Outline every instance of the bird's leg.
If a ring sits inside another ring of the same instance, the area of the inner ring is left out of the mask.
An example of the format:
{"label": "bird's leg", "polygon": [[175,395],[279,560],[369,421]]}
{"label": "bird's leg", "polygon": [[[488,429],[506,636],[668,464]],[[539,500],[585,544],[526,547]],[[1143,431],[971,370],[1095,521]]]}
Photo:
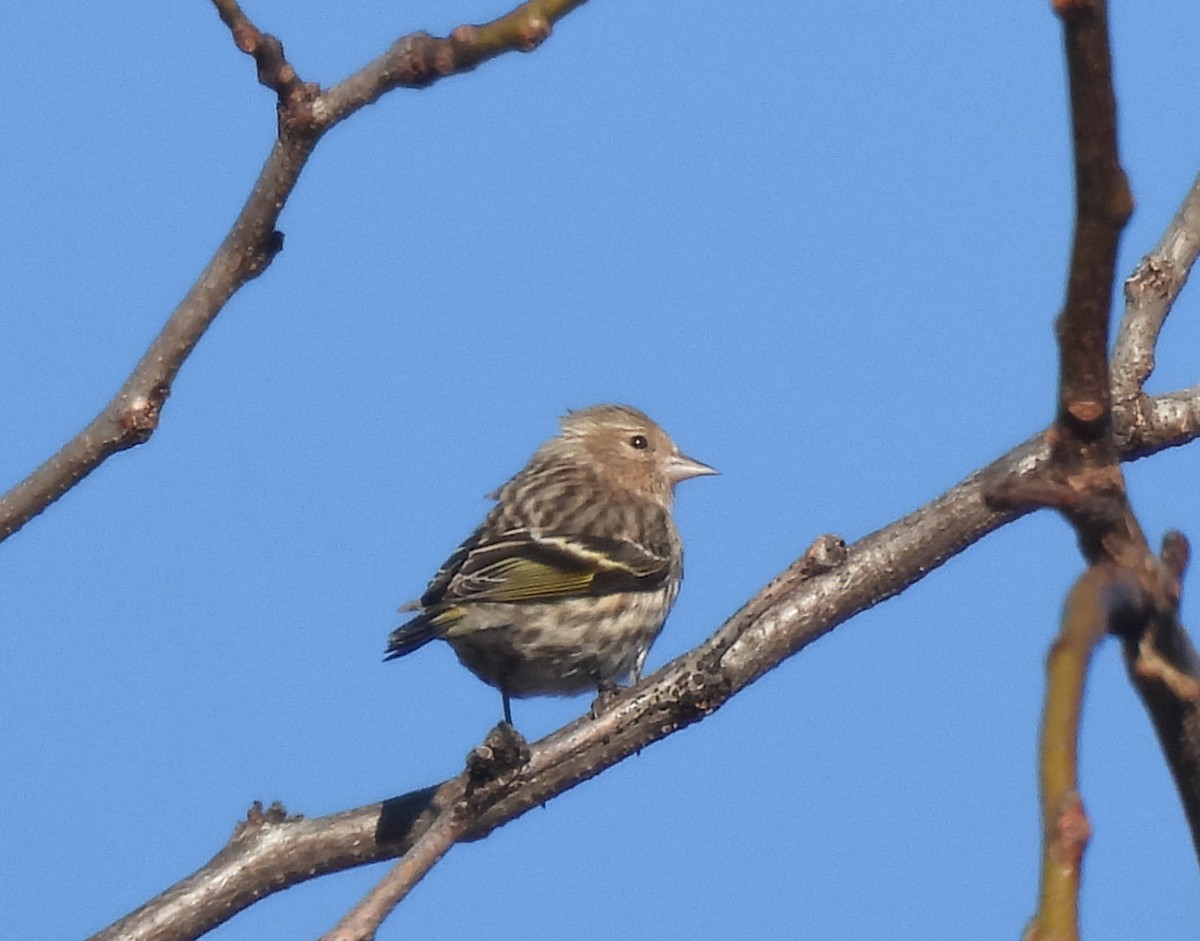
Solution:
{"label": "bird's leg", "polygon": [[503,716],[503,720],[511,726],[513,725],[512,720],[511,713],[510,698],[507,692],[502,690]]}
{"label": "bird's leg", "polygon": [[596,719],[608,709],[624,689],[613,680],[605,680],[598,683],[597,694],[590,707],[589,714],[592,719]]}

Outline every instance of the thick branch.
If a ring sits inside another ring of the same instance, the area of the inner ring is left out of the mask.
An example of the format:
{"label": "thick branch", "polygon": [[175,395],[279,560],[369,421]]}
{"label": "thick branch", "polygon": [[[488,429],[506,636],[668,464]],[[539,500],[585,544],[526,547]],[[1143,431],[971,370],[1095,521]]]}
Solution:
{"label": "thick branch", "polygon": [[[1054,0],[1063,22],[1070,86],[1075,154],[1077,215],[1066,302],[1056,325],[1061,365],[1053,453],[1048,473],[1031,488],[1049,495],[1074,526],[1090,569],[1071,592],[1061,632],[1050,654],[1041,756],[1044,839],[1039,909],[1025,936],[1031,939],[1077,939],[1080,866],[1089,831],[1078,790],[1076,756],[1081,701],[1091,651],[1107,631],[1124,636],[1127,664],[1151,713],[1175,777],[1200,853],[1198,755],[1195,716],[1199,687],[1194,650],[1176,619],[1187,543],[1181,536],[1168,544],[1161,560],[1151,553],[1129,501],[1118,456],[1150,411],[1141,388],[1153,365],[1153,350],[1162,322],[1197,255],[1186,234],[1199,221],[1191,193],[1158,250],[1168,256],[1163,267],[1145,260],[1127,287],[1128,304],[1111,379],[1107,355],[1107,332],[1115,261],[1120,235],[1131,209],[1131,195],[1117,153],[1116,120],[1104,0]],[[1114,385],[1122,414],[1114,418],[1110,382]],[[1181,267],[1165,279],[1159,276],[1178,259]],[[1113,433],[1118,426],[1126,430],[1122,441]]]}
{"label": "thick branch", "polygon": [[[1154,625],[1176,624],[1180,572],[1172,570],[1170,552],[1160,561],[1150,551],[1129,501],[1119,461],[1107,352],[1108,320],[1119,239],[1133,203],[1118,157],[1116,117],[1104,0],[1053,0],[1062,21],[1070,86],[1076,185],[1076,221],[1066,300],[1056,324],[1060,361],[1057,416],[1052,432],[1053,454],[1047,472],[1031,484],[1010,484],[1007,489],[1062,510],[1077,532],[1081,550],[1091,567],[1070,595],[1062,631],[1050,655],[1041,757],[1044,840],[1039,910],[1026,933],[1027,939],[1077,939],[1079,874],[1088,828],[1076,780],[1076,748],[1080,706],[1090,653],[1106,631],[1119,631],[1127,637],[1127,650],[1158,634]],[[1152,365],[1151,351],[1170,300],[1159,314],[1128,314],[1122,335],[1120,404],[1140,417],[1141,387]],[[1184,790],[1197,784],[1188,772],[1175,775],[1186,807],[1197,798]],[[1161,739],[1175,747],[1182,737],[1173,729],[1165,733],[1156,715]],[[1187,203],[1172,227],[1187,227]]]}
{"label": "thick branch", "polygon": [[[1159,444],[1150,428],[1169,426],[1186,430],[1189,441],[1200,429],[1200,387],[1156,398],[1147,397],[1144,386],[1153,371],[1159,334],[1200,253],[1200,179],[1198,175],[1158,245],[1141,262],[1125,286],[1125,308],[1113,355],[1112,378],[1115,407],[1114,435],[1117,446],[1131,455]],[[1200,860],[1200,657],[1177,617],[1146,619],[1140,632],[1123,637],[1124,658],[1129,677],[1151,719],[1182,801],[1197,856]],[[1180,593],[1187,555],[1185,539],[1176,533],[1164,538],[1163,559]]]}
{"label": "thick branch", "polygon": [[[807,554],[768,585],[701,646],[675,660],[622,696],[597,719],[583,718],[534,745],[528,762],[487,796],[487,807],[465,832],[465,839],[477,839],[631,755],[713,712],[731,696],[856,613],[898,593],[994,529],[1022,515],[1022,510],[995,511],[984,502],[984,491],[997,476],[1036,476],[1050,463],[1050,447],[1040,434],[905,518],[855,543],[842,558],[836,538],[824,537]],[[198,937],[263,896],[311,878],[403,855],[446,808],[462,781],[453,780],[379,803],[322,818],[304,819],[257,813],[207,865],[95,937],[91,941],[181,941]],[[1154,429],[1156,438],[1175,441],[1166,429]]]}
{"label": "thick branch", "polygon": [[[477,839],[658,740],[710,714],[740,689],[854,614],[904,589],[988,532],[1020,514],[990,510],[982,500],[983,483],[996,473],[1021,473],[1041,467],[1050,455],[1040,436],[902,520],[856,543],[840,565],[836,553],[826,562],[828,539],[772,582],[706,642],[623,694],[597,719],[582,718],[534,745],[527,763],[496,786],[465,838]],[[462,784],[453,780],[379,804],[314,820],[255,816],[211,862],[135,912],[93,937],[92,941],[178,941],[197,938],[264,895],[323,874],[404,854],[445,809]]]}
{"label": "thick branch", "polygon": [[1119,165],[1105,7],[1102,0],[1055,0],[1063,21],[1070,78],[1077,181],[1077,220],[1067,303],[1057,326],[1062,358],[1056,455],[1051,475],[1070,484],[1077,498],[1066,514],[1076,528],[1085,556],[1094,564],[1117,563],[1138,585],[1144,601],[1139,615],[1121,627],[1128,670],[1153,722],[1180,793],[1198,857],[1200,853],[1200,665],[1191,642],[1177,617],[1186,542],[1181,535],[1168,538],[1161,561],[1151,552],[1130,505],[1116,455],[1131,455],[1157,443],[1148,429],[1164,418],[1177,428],[1196,428],[1198,415],[1187,394],[1150,399],[1143,390],[1154,364],[1154,351],[1163,323],[1200,252],[1200,179],[1193,185],[1156,249],[1145,258],[1126,285],[1126,307],[1113,358],[1110,380],[1117,406],[1110,422],[1106,401],[1096,422],[1089,423],[1094,372],[1109,376],[1100,330],[1106,331],[1113,259],[1130,204],[1127,183]]}
{"label": "thick branch", "polygon": [[[1198,860],[1200,856],[1200,656],[1176,616],[1172,612],[1165,616],[1145,618],[1122,633],[1125,663],[1131,680],[1150,716],[1182,800]],[[1189,554],[1188,542],[1180,533],[1172,532],[1163,537],[1162,564],[1173,584],[1176,602],[1182,591],[1182,580]]]}
{"label": "thick branch", "polygon": [[1119,236],[1132,210],[1132,197],[1118,159],[1115,97],[1112,88],[1106,9],[1104,0],[1056,0],[1055,7],[1063,21],[1064,42],[1069,76],[1076,182],[1076,220],[1065,304],[1056,324],[1060,350],[1059,424],[1088,441],[1108,438],[1110,400],[1107,351],[1109,315]]}
{"label": "thick branch", "polygon": [[1187,634],[1176,621],[1162,627],[1151,627],[1140,640],[1126,644],[1124,657],[1128,673],[1150,717],[1179,792],[1197,856],[1200,862],[1200,657]]}

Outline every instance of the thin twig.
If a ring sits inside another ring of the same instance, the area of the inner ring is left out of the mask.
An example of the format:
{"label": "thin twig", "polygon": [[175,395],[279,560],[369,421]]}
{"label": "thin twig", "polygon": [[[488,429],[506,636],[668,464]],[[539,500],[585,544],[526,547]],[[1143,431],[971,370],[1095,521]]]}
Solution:
{"label": "thin twig", "polygon": [[[468,754],[464,773],[437,789],[439,812],[424,831],[415,837],[397,865],[356,905],[339,922],[321,941],[371,941],[384,920],[452,846],[478,825],[479,819],[506,790],[530,761],[531,754],[527,741],[506,721],[494,728],[483,742]],[[379,838],[384,825],[382,819],[375,835]]]}
{"label": "thin twig", "polygon": [[247,201],[222,244],[111,401],[78,435],[0,498],[0,543],[78,484],[113,454],[146,442],[158,427],[162,410],[181,366],[228,301],[241,287],[264,271],[282,247],[283,237],[275,228],[280,214],[317,142],[328,130],[395,87],[421,88],[450,75],[463,73],[506,51],[530,51],[549,35],[552,25],[584,0],[534,0],[483,26],[459,26],[444,40],[416,32],[397,41],[386,54],[325,93],[299,79],[285,59],[280,41],[254,27],[234,0],[212,0],[239,48],[256,58],[260,80],[277,91],[280,101],[278,138]]}
{"label": "thin twig", "polygon": [[1152,374],[1155,364],[1155,350],[1161,330],[1200,253],[1200,176],[1197,176],[1158,244],[1143,258],[1125,284],[1125,306],[1112,357],[1112,384],[1114,400],[1119,407],[1115,431],[1117,441],[1121,444],[1139,435],[1148,403],[1144,386]]}
{"label": "thin twig", "polygon": [[304,99],[312,99],[318,92],[317,86],[308,85],[301,80],[292,65],[286,60],[282,44],[279,39],[270,34],[261,32],[242,11],[236,0],[212,0],[222,20],[230,30],[237,48],[255,59],[260,83],[276,91],[282,109],[294,108]]}
{"label": "thin twig", "polygon": [[1026,941],[1068,941],[1078,937],[1078,893],[1082,856],[1091,832],[1078,790],[1078,741],[1083,697],[1089,664],[1094,650],[1108,632],[1116,614],[1137,604],[1138,582],[1117,565],[1094,565],[1079,579],[1067,599],[1060,634],[1053,643],[1047,659],[1047,687],[1040,742],[1040,786],[1043,821],[1043,842],[1039,908],[1026,932]]}
{"label": "thin twig", "polygon": [[382,880],[347,913],[320,941],[372,941],[380,925],[413,888],[462,836],[470,819],[460,808],[462,794],[460,786],[458,797],[451,797],[449,804]]}

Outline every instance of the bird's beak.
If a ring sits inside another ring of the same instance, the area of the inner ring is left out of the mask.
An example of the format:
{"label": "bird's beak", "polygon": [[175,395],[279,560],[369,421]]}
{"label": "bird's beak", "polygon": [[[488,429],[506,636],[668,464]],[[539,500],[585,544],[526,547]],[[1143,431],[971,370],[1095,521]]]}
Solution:
{"label": "bird's beak", "polygon": [[672,484],[695,477],[720,474],[718,470],[701,462],[678,453],[673,455],[666,469],[667,476]]}

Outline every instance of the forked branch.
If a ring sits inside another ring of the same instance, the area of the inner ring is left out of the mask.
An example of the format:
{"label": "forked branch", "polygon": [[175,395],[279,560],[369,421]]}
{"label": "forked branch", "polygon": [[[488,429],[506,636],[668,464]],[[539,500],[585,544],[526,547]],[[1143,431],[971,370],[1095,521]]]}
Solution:
{"label": "forked branch", "polygon": [[0,543],[79,483],[113,454],[146,442],[156,430],[176,376],[197,343],[234,294],[268,267],[284,243],[276,227],[278,218],[318,141],[327,131],[385,93],[399,87],[423,88],[442,78],[472,70],[485,61],[510,50],[530,51],[548,37],[554,24],[584,0],[532,0],[484,26],[459,26],[446,39],[419,32],[401,38],[382,56],[328,91],[302,81],[285,57],[281,41],[254,26],[234,0],[212,0],[219,14],[231,31],[237,47],[255,58],[260,81],[275,90],[279,99],[278,137],[244,206],[218,250],[110,402],[80,433],[0,499]]}

